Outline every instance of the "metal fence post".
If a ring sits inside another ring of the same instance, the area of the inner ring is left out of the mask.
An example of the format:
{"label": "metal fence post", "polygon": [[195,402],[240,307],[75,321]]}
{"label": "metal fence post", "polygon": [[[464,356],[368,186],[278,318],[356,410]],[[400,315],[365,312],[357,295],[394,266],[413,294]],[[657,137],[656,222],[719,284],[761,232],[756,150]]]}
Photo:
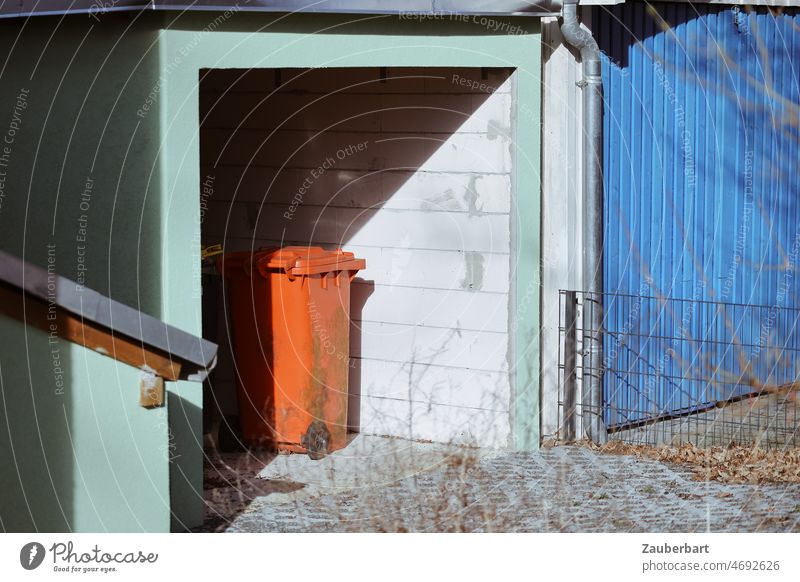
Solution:
{"label": "metal fence post", "polygon": [[607,443],[607,433],[603,420],[603,376],[604,372],[603,351],[604,334],[603,329],[604,320],[603,315],[603,294],[587,292],[583,294],[582,333],[582,404],[581,408],[582,426],[584,434],[590,441],[599,444]]}
{"label": "metal fence post", "polygon": [[577,311],[577,295],[575,291],[564,292],[565,304],[564,368],[565,374],[563,387],[564,393],[563,422],[563,438],[565,442],[570,443],[575,441],[577,388],[577,359],[576,355],[577,345],[577,331],[576,327]]}

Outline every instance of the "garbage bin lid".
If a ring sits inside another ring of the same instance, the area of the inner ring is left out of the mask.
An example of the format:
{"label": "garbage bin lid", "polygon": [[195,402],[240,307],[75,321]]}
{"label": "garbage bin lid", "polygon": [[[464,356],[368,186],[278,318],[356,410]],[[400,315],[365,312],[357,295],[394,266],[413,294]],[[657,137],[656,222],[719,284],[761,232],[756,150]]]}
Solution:
{"label": "garbage bin lid", "polygon": [[259,253],[256,259],[259,270],[264,274],[266,269],[279,269],[294,275],[302,275],[317,274],[326,272],[347,270],[351,271],[364,269],[367,263],[362,259],[356,259],[352,252],[345,252],[340,249],[332,251],[326,250],[320,247],[310,246],[290,246]]}

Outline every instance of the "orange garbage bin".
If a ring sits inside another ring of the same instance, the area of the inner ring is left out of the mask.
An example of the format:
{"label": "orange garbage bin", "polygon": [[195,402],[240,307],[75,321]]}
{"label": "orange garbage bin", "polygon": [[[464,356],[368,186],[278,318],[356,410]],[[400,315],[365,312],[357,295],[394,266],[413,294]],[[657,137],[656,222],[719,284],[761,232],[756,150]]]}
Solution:
{"label": "orange garbage bin", "polygon": [[315,460],[346,445],[349,359],[350,283],[358,271],[365,269],[365,261],[341,250],[327,251],[319,247],[283,247],[285,248],[225,254],[216,265],[227,281],[241,427],[245,442],[250,446],[271,446],[283,451],[306,452]]}

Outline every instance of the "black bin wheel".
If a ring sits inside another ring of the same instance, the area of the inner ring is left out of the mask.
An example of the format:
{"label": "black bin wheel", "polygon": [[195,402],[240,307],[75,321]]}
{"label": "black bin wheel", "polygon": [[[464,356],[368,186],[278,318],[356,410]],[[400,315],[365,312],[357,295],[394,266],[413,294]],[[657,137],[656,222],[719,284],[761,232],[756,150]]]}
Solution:
{"label": "black bin wheel", "polygon": [[324,422],[315,419],[309,426],[306,433],[301,438],[301,443],[306,449],[308,456],[313,460],[319,460],[327,456],[329,450],[330,432]]}

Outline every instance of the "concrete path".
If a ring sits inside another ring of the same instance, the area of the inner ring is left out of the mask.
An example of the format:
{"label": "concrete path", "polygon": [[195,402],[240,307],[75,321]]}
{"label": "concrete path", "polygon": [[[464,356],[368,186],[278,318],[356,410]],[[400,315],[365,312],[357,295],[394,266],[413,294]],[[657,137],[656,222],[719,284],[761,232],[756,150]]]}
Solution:
{"label": "concrete path", "polygon": [[204,530],[249,532],[364,531],[528,531],[532,532],[637,531],[800,531],[800,485],[737,485],[695,481],[685,467],[627,456],[608,455],[577,447],[558,447],[533,453],[501,453],[360,435],[345,449],[316,462],[301,454],[261,458],[244,454],[227,458],[227,467],[207,467],[209,517]]}

